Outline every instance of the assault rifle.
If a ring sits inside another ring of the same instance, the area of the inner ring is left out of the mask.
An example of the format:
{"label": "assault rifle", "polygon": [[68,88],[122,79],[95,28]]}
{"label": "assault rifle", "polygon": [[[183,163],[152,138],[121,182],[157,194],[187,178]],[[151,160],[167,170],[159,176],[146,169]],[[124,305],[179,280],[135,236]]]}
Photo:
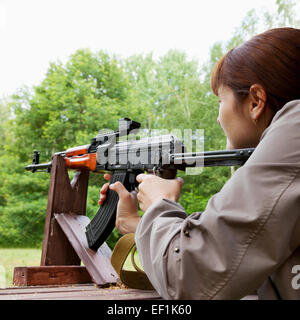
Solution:
{"label": "assault rifle", "polygon": [[[213,166],[240,166],[244,164],[253,152],[254,148],[246,149],[224,150],[217,151],[197,152],[186,153],[186,149],[181,140],[172,135],[164,135],[145,138],[138,140],[119,141],[121,136],[126,136],[134,132],[140,128],[140,123],[131,120],[127,118],[119,119],[119,129],[116,131],[103,133],[92,139],[91,143],[87,145],[72,148],[53,154],[62,156],[68,169],[81,170],[88,170],[100,173],[111,172],[110,184],[120,181],[126,188],[129,192],[135,189],[138,185],[136,178],[138,174],[146,172],[152,173],[164,178],[171,179],[176,177],[177,170],[187,171],[187,168]],[[95,216],[86,228],[86,235],[89,247],[94,250],[98,249],[111,233],[115,226],[116,212],[118,200],[118,194],[108,188],[105,201]],[[51,172],[52,162],[44,163],[39,163],[39,152],[34,150],[33,163],[25,169],[34,172]]]}

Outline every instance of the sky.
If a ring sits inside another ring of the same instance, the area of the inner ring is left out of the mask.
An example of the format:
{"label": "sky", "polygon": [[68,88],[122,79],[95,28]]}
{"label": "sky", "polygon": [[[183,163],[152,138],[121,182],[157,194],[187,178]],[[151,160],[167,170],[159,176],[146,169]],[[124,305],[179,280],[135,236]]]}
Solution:
{"label": "sky", "polygon": [[59,60],[65,62],[72,53],[81,48],[88,48],[95,52],[101,50],[124,57],[136,54],[152,52],[155,58],[164,54],[170,49],[178,49],[187,53],[188,57],[197,59],[201,65],[208,57],[210,47],[217,41],[227,41],[250,9],[255,8],[269,8],[274,10],[275,0],[149,0],[0,0],[0,98],[4,98],[13,93],[19,88],[25,85],[30,87],[39,84],[43,79],[50,63]]}

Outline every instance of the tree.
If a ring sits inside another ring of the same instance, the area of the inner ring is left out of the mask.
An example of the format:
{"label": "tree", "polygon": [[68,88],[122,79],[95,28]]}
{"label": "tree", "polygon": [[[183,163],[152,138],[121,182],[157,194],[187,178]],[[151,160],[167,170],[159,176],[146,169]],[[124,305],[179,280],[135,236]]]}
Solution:
{"label": "tree", "polygon": [[[49,176],[41,174],[31,175],[23,169],[28,163],[34,149],[40,150],[42,155],[42,161],[49,160],[54,152],[66,150],[66,148],[89,143],[91,139],[97,135],[99,129],[104,128],[116,129],[119,118],[125,114],[130,116],[133,112],[126,103],[127,96],[130,86],[127,76],[117,58],[100,51],[94,54],[87,50],[80,50],[71,56],[65,65],[60,62],[51,63],[45,78],[40,85],[30,88],[21,88],[11,99],[9,106],[15,116],[7,122],[8,130],[12,133],[10,141],[6,141],[6,153],[0,157],[1,164],[0,173],[1,180],[0,185],[0,244],[35,246],[41,242],[49,183]],[[89,192],[89,196],[94,195],[93,199],[89,198],[87,212],[90,216],[96,213],[98,205],[95,194],[99,187],[104,182],[100,175],[91,175]]]}
{"label": "tree", "polygon": [[4,151],[3,151],[8,133],[7,130],[7,123],[11,116],[7,101],[3,100],[1,101],[0,102],[0,155],[3,154]]}
{"label": "tree", "polygon": [[15,133],[17,146],[23,145],[23,151],[20,155],[22,161],[27,160],[34,148],[39,148],[48,158],[55,152],[81,143],[86,144],[91,138],[95,136],[100,128],[114,128],[123,109],[128,109],[125,102],[129,86],[126,74],[123,71],[117,59],[102,52],[94,54],[87,50],[80,50],[71,56],[65,66],[60,62],[52,63],[42,83],[31,90],[22,90],[13,96],[11,107],[16,116],[12,123]]}
{"label": "tree", "polygon": [[[208,76],[203,77],[203,70],[201,70],[197,61],[188,59],[186,54],[177,50],[171,50],[155,61],[151,54],[144,56],[140,55],[131,57],[127,60],[125,69],[131,77],[132,89],[130,97],[132,105],[139,105],[147,113],[144,122],[149,131],[158,132],[164,130],[168,133],[181,130],[181,138],[184,138],[184,129],[190,129],[194,132],[198,129],[204,129],[205,149],[209,150],[225,148],[226,139],[216,120],[218,113],[218,101],[211,91]],[[182,173],[178,173],[185,181],[180,201],[184,208],[190,213],[197,210],[204,209],[207,201],[212,194],[217,193],[230,175],[230,168],[216,168],[212,169],[205,169],[200,176],[187,176]],[[206,80],[201,81],[202,77]]]}

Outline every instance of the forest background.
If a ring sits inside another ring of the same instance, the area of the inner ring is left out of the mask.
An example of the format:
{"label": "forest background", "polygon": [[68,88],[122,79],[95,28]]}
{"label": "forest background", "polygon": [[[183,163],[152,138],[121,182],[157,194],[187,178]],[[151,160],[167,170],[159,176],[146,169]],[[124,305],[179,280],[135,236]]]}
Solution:
{"label": "forest background", "polygon": [[[116,129],[120,118],[128,117],[141,123],[141,127],[150,132],[159,129],[193,129],[204,129],[204,150],[219,150],[225,148],[226,140],[221,128],[216,121],[218,113],[218,98],[212,94],[210,86],[210,77],[214,64],[230,49],[237,46],[254,35],[270,28],[284,26],[300,27],[299,16],[294,8],[297,2],[290,0],[274,0],[276,4],[276,14],[265,11],[251,10],[232,34],[231,39],[216,43],[211,47],[209,60],[200,66],[197,60],[190,60],[185,53],[174,49],[155,59],[151,53],[143,55],[134,55],[127,58],[121,58],[103,51],[93,52],[87,48],[74,52],[65,63],[58,61],[50,63],[45,78],[36,86],[19,88],[14,94],[0,102],[0,247],[20,247],[41,248],[43,235],[49,183],[49,173],[32,174],[23,169],[31,162],[33,150],[40,150],[42,163],[50,160],[53,153],[75,146],[87,144],[103,128]],[[203,211],[209,198],[220,190],[231,174],[230,168],[226,167],[205,168],[200,175],[186,175],[179,173],[185,181],[180,199],[181,204],[189,214],[196,211]],[[91,219],[98,210],[99,189],[104,182],[102,175],[90,174],[86,213]],[[112,247],[120,235],[115,228],[107,243]]]}

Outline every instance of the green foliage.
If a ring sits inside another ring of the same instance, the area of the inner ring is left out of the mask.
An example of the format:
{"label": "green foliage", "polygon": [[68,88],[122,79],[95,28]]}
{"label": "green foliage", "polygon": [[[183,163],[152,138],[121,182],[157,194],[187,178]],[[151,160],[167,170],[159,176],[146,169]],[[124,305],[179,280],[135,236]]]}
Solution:
{"label": "green foliage", "polygon": [[298,16],[297,18],[295,7],[297,3],[295,0],[276,0],[277,14],[275,15],[271,13],[267,10],[263,13],[264,17],[264,20],[266,28],[268,29],[276,27],[285,27],[289,26],[299,28],[300,26],[300,20]]}
{"label": "green foliage", "polygon": [[[35,175],[24,175],[24,173],[13,172],[5,175],[1,171],[1,179],[0,218],[0,246],[5,247],[17,246],[26,247],[33,247],[40,246],[41,244],[45,219],[45,214],[47,202],[47,191],[49,183],[49,177],[43,177]],[[0,157],[2,162],[4,157]]]}
{"label": "green foliage", "polygon": [[14,128],[16,141],[14,147],[20,148],[20,160],[26,161],[32,153],[32,149],[37,148],[48,157],[55,152],[82,143],[87,144],[91,138],[95,136],[100,128],[115,128],[121,113],[129,108],[125,104],[125,100],[129,86],[126,74],[122,70],[118,60],[102,52],[93,55],[89,50],[78,50],[64,66],[61,62],[52,63],[43,82],[32,90],[24,89],[14,95],[10,106],[16,116],[10,123]]}
{"label": "green foliage", "polygon": [[7,123],[9,119],[11,116],[7,101],[0,101],[0,155],[4,153],[4,146],[5,146],[8,134],[7,129]]}

